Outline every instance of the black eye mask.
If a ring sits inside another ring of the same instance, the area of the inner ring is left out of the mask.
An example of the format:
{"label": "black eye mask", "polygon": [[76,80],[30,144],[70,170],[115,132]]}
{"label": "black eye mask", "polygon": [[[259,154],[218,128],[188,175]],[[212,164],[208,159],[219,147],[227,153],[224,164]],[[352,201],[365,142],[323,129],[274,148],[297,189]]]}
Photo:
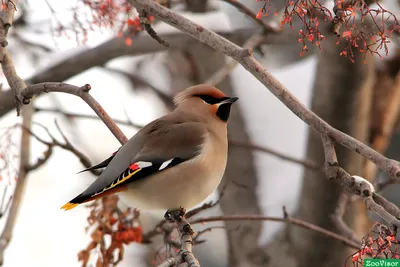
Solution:
{"label": "black eye mask", "polygon": [[216,98],[209,95],[196,95],[199,97],[208,104],[213,105],[213,104],[217,104],[225,100],[230,98],[228,97]]}

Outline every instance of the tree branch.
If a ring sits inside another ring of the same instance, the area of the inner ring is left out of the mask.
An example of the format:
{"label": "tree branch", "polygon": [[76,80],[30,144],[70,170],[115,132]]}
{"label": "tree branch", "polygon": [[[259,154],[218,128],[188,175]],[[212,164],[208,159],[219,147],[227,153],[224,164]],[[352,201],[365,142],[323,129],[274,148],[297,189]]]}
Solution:
{"label": "tree branch", "polygon": [[31,165],[27,166],[27,172],[29,172],[37,169],[43,165],[48,161],[51,156],[53,151],[53,146],[48,144],[47,149],[43,154],[43,157],[37,159],[36,163],[35,163]]}
{"label": "tree branch", "polygon": [[360,249],[360,244],[328,230],[322,228],[318,226],[287,215],[286,212],[284,218],[275,217],[258,215],[239,215],[219,216],[215,216],[204,218],[199,218],[188,222],[192,225],[197,224],[203,224],[208,222],[223,221],[251,220],[259,220],[268,221],[281,222],[288,223],[317,232],[342,242],[348,246],[356,249]]}
{"label": "tree branch", "polygon": [[193,236],[194,232],[186,219],[184,215],[186,211],[182,208],[178,210],[168,211],[165,216],[167,219],[177,223],[179,232],[181,237],[181,248],[177,256],[168,259],[159,265],[157,267],[162,267],[179,266],[183,263],[187,263],[188,266],[193,267],[200,267],[199,263],[192,253],[193,241]]}
{"label": "tree branch", "polygon": [[[74,113],[65,111],[58,109],[49,108],[35,107],[35,112],[41,112],[56,113],[61,114],[67,117],[73,118],[77,118],[95,120],[100,120],[99,116],[88,114]],[[137,128],[142,128],[143,126],[144,125],[132,123],[131,121],[123,120],[112,118],[112,119],[116,124],[120,124]]]}
{"label": "tree branch", "polygon": [[[56,120],[55,122],[56,126],[64,141],[64,143],[61,142],[56,139],[50,132],[48,128],[43,125],[36,122],[34,123],[44,129],[47,134],[51,139],[53,141],[49,142],[48,142],[44,140],[37,135],[32,131],[31,130],[26,128],[22,125],[22,129],[26,131],[39,142],[45,145],[49,148],[48,150],[52,151],[51,149],[56,146],[57,146],[74,154],[80,161],[83,166],[87,168],[91,167],[92,165],[88,157],[73,146],[62,131],[57,122]],[[102,173],[98,170],[93,170],[89,171],[91,172],[95,175],[99,175]],[[46,161],[48,157],[49,158],[51,153],[45,152],[45,155]],[[38,162],[43,160],[39,159]],[[29,168],[33,168],[33,165],[32,167]]]}
{"label": "tree branch", "polygon": [[255,59],[251,56],[251,52],[236,45],[215,33],[163,7],[152,1],[146,0],[129,0],[137,9],[145,11],[172,26],[196,38],[217,50],[222,52],[236,60],[262,83],[285,105],[296,115],[318,132],[329,137],[334,141],[356,152],[376,164],[391,176],[396,178],[400,177],[400,167],[397,161],[392,160],[385,157],[361,142],[350,136],[336,129],[331,126],[310,110],[305,107],[289,90],[270,73]]}
{"label": "tree branch", "polygon": [[328,137],[322,135],[322,139],[325,156],[325,173],[328,179],[333,179],[339,181],[344,190],[352,194],[359,196],[363,199],[364,203],[368,209],[376,213],[381,218],[390,224],[392,230],[395,234],[400,225],[400,210],[395,205],[376,193],[372,184],[367,180],[361,177],[355,175],[351,176],[338,165],[336,154],[333,143]]}
{"label": "tree branch", "polygon": [[[21,134],[20,155],[20,161],[19,166],[18,177],[10,209],[4,229],[0,236],[0,265],[2,265],[4,260],[4,252],[8,245],[12,237],[13,230],[15,225],[17,216],[19,211],[23,196],[26,184],[27,177],[29,164],[30,146],[30,134],[26,131],[21,130]],[[31,125],[33,113],[33,108],[34,107],[30,106],[23,109],[23,126],[29,129]]]}
{"label": "tree branch", "polygon": [[139,15],[140,23],[141,25],[152,38],[162,45],[168,48],[169,46],[168,42],[157,34],[157,33],[152,27],[146,13],[144,12],[140,12]]}
{"label": "tree branch", "polygon": [[[156,42],[148,34],[138,34],[135,38],[133,46],[127,46],[122,38],[114,38],[99,45],[93,48],[83,50],[70,57],[61,60],[49,66],[25,81],[29,84],[48,82],[59,82],[67,79],[92,67],[98,66],[102,66],[112,59],[126,55],[140,55],[157,52],[165,50],[165,47]],[[167,40],[170,45],[170,49],[181,50],[198,43],[198,40],[180,32],[178,33],[173,33],[159,34],[159,36]],[[217,31],[217,33],[228,39],[240,44],[251,37],[254,33],[258,32],[260,28],[246,28],[232,31]],[[264,40],[264,44],[292,44],[297,38],[297,31],[288,31],[281,34],[270,34]],[[0,117],[15,108],[14,97],[13,91],[8,90],[0,92]]]}
{"label": "tree branch", "polygon": [[257,14],[255,13],[249,8],[247,6],[236,0],[221,0],[223,1],[230,4],[235,7],[241,12],[245,14],[249,18],[262,27],[264,33],[277,33],[281,32],[281,30],[273,27],[271,26],[263,20],[261,19],[257,19]]}
{"label": "tree branch", "polygon": [[359,242],[360,239],[352,229],[348,226],[344,220],[344,217],[346,209],[347,204],[349,203],[350,197],[347,193],[342,193],[339,199],[339,202],[335,210],[334,214],[331,215],[331,218],[340,232],[347,238],[354,241],[355,242]]}
{"label": "tree branch", "polygon": [[266,147],[253,144],[249,143],[245,143],[235,140],[229,140],[229,144],[234,146],[238,146],[250,149],[256,151],[264,152],[284,160],[304,166],[306,168],[308,168],[319,171],[323,170],[323,166],[319,166],[319,165],[309,160],[301,160],[274,150]]}
{"label": "tree branch", "polygon": [[[26,87],[25,83],[18,75],[10,55],[6,47],[7,47],[8,43],[7,38],[7,34],[14,20],[14,14],[16,10],[16,5],[18,4],[18,0],[9,1],[0,9],[0,60],[3,72],[11,89],[16,97],[22,89]],[[18,117],[20,113],[20,101],[17,97],[15,100],[17,112]]]}
{"label": "tree branch", "polygon": [[79,87],[63,83],[41,83],[29,86],[20,92],[20,97],[24,104],[29,104],[30,99],[34,96],[42,93],[55,92],[61,92],[70,94],[78,96],[88,104],[104,123],[109,129],[121,144],[126,143],[128,139],[122,132],[113,120],[109,116],[97,101],[88,93],[91,88],[89,84]]}

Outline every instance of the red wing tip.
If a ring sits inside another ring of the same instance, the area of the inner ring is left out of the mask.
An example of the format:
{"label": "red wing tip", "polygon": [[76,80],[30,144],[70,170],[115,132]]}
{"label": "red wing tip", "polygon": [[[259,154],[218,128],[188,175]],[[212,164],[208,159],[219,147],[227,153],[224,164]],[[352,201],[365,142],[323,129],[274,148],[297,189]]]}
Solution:
{"label": "red wing tip", "polygon": [[135,163],[132,164],[128,167],[133,171],[138,170],[136,169],[140,169],[140,167]]}

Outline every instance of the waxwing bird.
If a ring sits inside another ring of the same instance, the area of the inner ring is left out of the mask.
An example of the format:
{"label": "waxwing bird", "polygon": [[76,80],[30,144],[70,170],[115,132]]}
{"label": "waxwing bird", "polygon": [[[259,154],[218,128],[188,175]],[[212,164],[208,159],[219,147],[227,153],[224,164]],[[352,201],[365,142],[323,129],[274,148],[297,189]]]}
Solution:
{"label": "waxwing bird", "polygon": [[126,204],[141,209],[175,209],[182,206],[189,209],[206,199],[219,185],[226,167],[228,143],[227,138],[227,122],[229,117],[231,106],[239,98],[235,97],[228,97],[219,90],[209,85],[197,85],[186,89],[178,94],[174,99],[176,109],[171,113],[153,121],[142,128],[125,144],[110,157],[99,164],[83,171],[105,167],[101,175],[83,192],[62,207],[62,209],[69,210],[80,204],[117,192]]}

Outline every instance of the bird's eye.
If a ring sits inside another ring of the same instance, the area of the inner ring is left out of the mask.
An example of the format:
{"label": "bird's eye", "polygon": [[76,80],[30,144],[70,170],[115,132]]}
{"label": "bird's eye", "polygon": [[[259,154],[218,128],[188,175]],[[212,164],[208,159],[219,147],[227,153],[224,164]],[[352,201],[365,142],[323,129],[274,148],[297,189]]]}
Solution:
{"label": "bird's eye", "polygon": [[202,100],[208,104],[212,105],[215,104],[219,103],[224,100],[229,99],[229,97],[216,98],[212,96],[208,95],[198,95]]}

